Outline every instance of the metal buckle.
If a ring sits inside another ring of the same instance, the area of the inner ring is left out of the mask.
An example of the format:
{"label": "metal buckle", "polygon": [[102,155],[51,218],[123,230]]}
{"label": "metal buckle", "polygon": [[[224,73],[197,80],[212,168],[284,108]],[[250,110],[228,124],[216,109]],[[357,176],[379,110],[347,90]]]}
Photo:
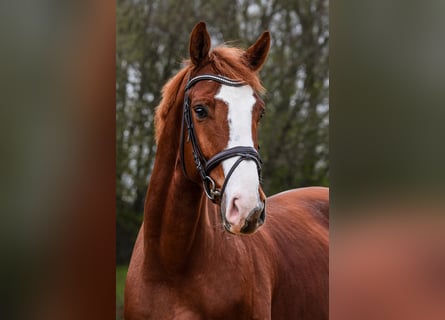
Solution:
{"label": "metal buckle", "polygon": [[220,190],[217,189],[214,180],[209,176],[205,176],[203,180],[204,192],[205,190],[206,195],[210,200],[215,201],[221,196]]}

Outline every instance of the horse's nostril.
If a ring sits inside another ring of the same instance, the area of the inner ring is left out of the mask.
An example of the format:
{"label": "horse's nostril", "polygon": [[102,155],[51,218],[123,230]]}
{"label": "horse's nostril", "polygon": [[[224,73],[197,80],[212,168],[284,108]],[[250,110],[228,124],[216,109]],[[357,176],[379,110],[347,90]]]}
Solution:
{"label": "horse's nostril", "polygon": [[254,222],[258,221],[259,217],[261,213],[261,209],[260,208],[256,208],[254,209],[253,209],[247,218],[246,221],[250,222]]}
{"label": "horse's nostril", "polygon": [[259,206],[251,211],[249,215],[246,220],[244,225],[240,231],[243,233],[253,233],[260,226],[264,223],[264,206]]}

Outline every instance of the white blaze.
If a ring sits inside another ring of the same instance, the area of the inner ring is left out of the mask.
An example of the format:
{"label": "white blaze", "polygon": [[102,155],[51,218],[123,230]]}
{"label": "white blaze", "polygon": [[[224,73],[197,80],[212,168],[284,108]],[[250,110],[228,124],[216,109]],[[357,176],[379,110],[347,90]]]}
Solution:
{"label": "white blaze", "polygon": [[[245,219],[252,210],[257,207],[260,201],[258,189],[259,187],[259,179],[256,162],[250,161],[242,161],[232,174],[225,189],[226,197],[226,217],[233,227],[234,231],[238,231],[243,227]],[[235,87],[222,85],[215,98],[221,100],[227,104],[228,110],[229,139],[227,149],[237,146],[247,146],[254,147],[252,135],[252,113],[255,102],[252,88],[248,85],[240,87]],[[225,177],[239,157],[234,157],[223,161],[222,164]],[[236,210],[232,210],[235,202]]]}

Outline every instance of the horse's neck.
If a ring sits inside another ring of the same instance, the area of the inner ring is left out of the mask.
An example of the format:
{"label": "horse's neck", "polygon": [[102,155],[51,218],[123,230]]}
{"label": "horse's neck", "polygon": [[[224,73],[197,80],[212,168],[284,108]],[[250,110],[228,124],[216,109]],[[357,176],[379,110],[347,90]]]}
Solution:
{"label": "horse's neck", "polygon": [[[163,140],[159,143],[155,162],[145,203],[144,216],[144,232],[146,261],[154,268],[156,264],[160,263],[159,267],[174,270],[178,270],[186,266],[190,258],[191,251],[199,249],[200,244],[210,241],[206,237],[211,237],[210,229],[206,227],[208,206],[200,186],[185,177],[180,166],[177,162],[179,145],[176,138],[171,138],[173,135],[164,135]],[[177,121],[168,125],[171,128],[178,128]]]}
{"label": "horse's neck", "polygon": [[[173,170],[172,175],[166,180],[158,176],[157,172],[153,172],[149,190],[147,196],[145,211],[145,223],[144,221],[147,250],[157,255],[156,260],[160,261],[164,267],[175,269],[185,262],[188,256],[196,238],[196,230],[200,224],[202,207],[202,197],[200,188],[195,184],[185,180],[182,176],[182,172],[178,172],[178,170]],[[161,171],[160,176],[165,176]]]}

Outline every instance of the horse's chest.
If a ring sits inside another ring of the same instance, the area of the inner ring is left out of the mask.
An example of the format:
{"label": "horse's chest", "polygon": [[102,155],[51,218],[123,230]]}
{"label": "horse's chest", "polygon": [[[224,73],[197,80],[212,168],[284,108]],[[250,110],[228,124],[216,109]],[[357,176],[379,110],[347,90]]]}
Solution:
{"label": "horse's chest", "polygon": [[[197,295],[200,296],[199,301],[196,301],[197,304],[201,304],[204,308],[206,313],[210,316],[220,316],[225,315],[225,317],[235,319],[235,315],[239,316],[242,315],[249,315],[252,307],[251,303],[252,303],[250,295],[250,287],[244,282],[240,282],[235,279],[225,279],[221,278],[219,282],[208,278],[203,278],[198,290],[198,286],[195,292],[199,290],[201,292]],[[221,275],[215,274],[215,278]],[[188,293],[192,294],[194,293],[190,292]]]}
{"label": "horse's chest", "polygon": [[235,276],[234,279],[225,278],[220,274],[195,274],[191,276],[186,276],[170,281],[162,281],[151,284],[150,303],[154,312],[154,309],[163,314],[158,314],[159,318],[170,319],[242,319],[251,318],[252,301],[249,288],[245,282],[240,282]]}

